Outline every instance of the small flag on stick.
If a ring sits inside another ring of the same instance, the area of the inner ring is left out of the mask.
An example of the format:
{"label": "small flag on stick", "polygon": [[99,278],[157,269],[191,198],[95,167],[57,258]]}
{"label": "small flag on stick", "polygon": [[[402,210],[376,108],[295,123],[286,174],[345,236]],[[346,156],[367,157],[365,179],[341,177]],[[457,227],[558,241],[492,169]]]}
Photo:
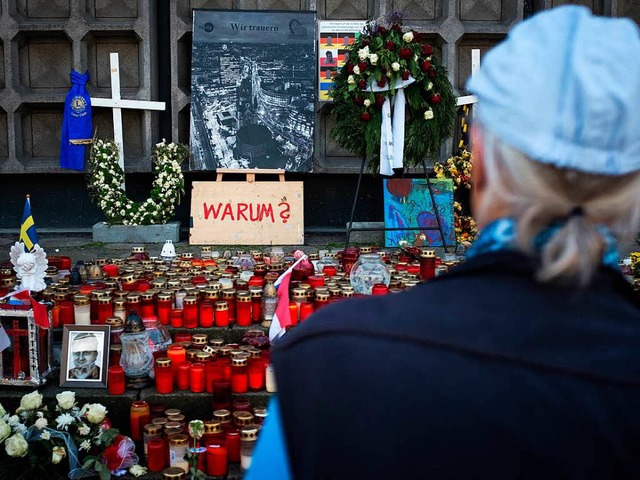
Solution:
{"label": "small flag on stick", "polygon": [[34,245],[38,243],[38,239],[34,221],[31,211],[30,200],[30,195],[27,195],[21,224],[19,241],[23,242],[24,246],[25,252],[29,252],[33,249]]}

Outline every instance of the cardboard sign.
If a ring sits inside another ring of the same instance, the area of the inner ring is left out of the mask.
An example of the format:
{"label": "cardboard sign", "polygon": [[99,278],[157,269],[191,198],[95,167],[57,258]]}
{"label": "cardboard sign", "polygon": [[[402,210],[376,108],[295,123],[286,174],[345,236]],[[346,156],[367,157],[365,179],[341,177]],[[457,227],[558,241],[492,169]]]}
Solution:
{"label": "cardboard sign", "polygon": [[193,182],[191,205],[191,217],[190,244],[206,245],[304,245],[303,182]]}

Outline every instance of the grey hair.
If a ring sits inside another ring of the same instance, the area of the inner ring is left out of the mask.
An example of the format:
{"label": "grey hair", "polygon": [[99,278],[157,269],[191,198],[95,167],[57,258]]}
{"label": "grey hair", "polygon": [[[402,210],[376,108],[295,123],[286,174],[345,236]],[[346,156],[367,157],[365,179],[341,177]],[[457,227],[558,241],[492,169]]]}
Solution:
{"label": "grey hair", "polygon": [[[566,222],[540,251],[540,265],[536,273],[537,281],[584,286],[589,283],[602,258],[604,241],[596,226],[607,225],[618,238],[636,234],[640,218],[640,172],[623,175],[608,175],[592,174],[570,169],[559,168],[533,160],[518,150],[506,144],[486,129],[479,128],[484,145],[484,162],[486,181],[486,189],[481,204],[476,207],[478,217],[483,217],[491,206],[497,202],[508,210],[508,214],[517,220],[517,246],[525,252],[532,253],[532,239],[546,226],[558,219],[567,218]],[[576,206],[585,212],[581,215],[568,215]]]}

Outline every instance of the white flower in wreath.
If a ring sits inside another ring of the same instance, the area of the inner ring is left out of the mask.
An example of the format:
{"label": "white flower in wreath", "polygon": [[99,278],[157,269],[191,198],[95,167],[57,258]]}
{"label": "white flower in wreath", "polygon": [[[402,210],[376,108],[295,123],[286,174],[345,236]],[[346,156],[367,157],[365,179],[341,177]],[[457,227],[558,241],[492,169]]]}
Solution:
{"label": "white flower in wreath", "polygon": [[400,64],[397,62],[393,62],[391,66],[393,71],[398,72],[400,68]]}
{"label": "white flower in wreath", "polygon": [[370,47],[366,46],[363,48],[358,50],[358,56],[360,60],[365,60],[369,55],[369,48]]}
{"label": "white flower in wreath", "polygon": [[39,392],[35,391],[34,392],[24,395],[21,400],[20,405],[21,410],[35,410],[39,408],[42,404],[42,400],[43,396]]}
{"label": "white flower in wreath", "polygon": [[434,86],[432,82],[429,82],[427,86],[427,89],[428,91],[433,89],[433,85]]}
{"label": "white flower in wreath", "polygon": [[9,438],[5,442],[5,449],[7,454],[12,457],[22,457],[26,455],[28,451],[28,443],[21,434],[16,434]]}
{"label": "white flower in wreath", "polygon": [[361,72],[359,67],[357,65],[353,67],[353,73],[356,75],[360,75]]}
{"label": "white flower in wreath", "polygon": [[39,418],[35,423],[36,428],[39,430],[41,430],[45,428],[48,424],[48,422],[46,418]]}
{"label": "white flower in wreath", "polygon": [[11,427],[6,423],[2,420],[0,420],[0,443],[1,443],[11,435]]}
{"label": "white flower in wreath", "polygon": [[66,451],[64,447],[60,446],[57,446],[52,449],[52,460],[51,460],[53,464],[58,464],[66,455]]}
{"label": "white flower in wreath", "polygon": [[369,107],[371,105],[371,101],[369,99],[365,99],[364,102],[363,101],[365,107]]}
{"label": "white flower in wreath", "polygon": [[81,451],[86,451],[90,450],[91,447],[91,443],[89,439],[85,440],[80,444],[79,449]]}
{"label": "white flower in wreath", "polygon": [[408,32],[404,33],[403,37],[402,37],[405,42],[409,43],[413,41],[414,37],[413,33],[411,32]]}
{"label": "white flower in wreath", "polygon": [[49,432],[50,431],[44,431],[42,432],[40,437],[41,439],[46,441],[50,440],[51,436]]}
{"label": "white flower in wreath", "polygon": [[62,414],[56,418],[57,428],[59,430],[67,430],[69,425],[71,425],[75,420],[76,419],[72,415],[68,413],[63,413],[65,414]]}
{"label": "white flower in wreath", "polygon": [[374,53],[369,55],[369,60],[372,66],[373,65],[377,65],[378,59],[378,55]]}
{"label": "white flower in wreath", "polygon": [[418,61],[418,57],[417,54],[414,54],[413,59],[414,62],[417,62]]}
{"label": "white flower in wreath", "polygon": [[424,112],[424,119],[427,120],[432,120],[434,117],[434,113],[432,109],[430,108]]}

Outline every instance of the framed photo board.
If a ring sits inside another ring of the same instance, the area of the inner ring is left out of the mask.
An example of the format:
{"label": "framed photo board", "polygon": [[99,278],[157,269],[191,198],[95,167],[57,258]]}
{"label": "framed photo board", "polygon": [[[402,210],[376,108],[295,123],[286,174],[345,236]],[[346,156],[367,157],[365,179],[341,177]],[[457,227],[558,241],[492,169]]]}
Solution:
{"label": "framed photo board", "polygon": [[64,325],[60,364],[60,387],[107,388],[107,375],[109,360],[110,325]]}

